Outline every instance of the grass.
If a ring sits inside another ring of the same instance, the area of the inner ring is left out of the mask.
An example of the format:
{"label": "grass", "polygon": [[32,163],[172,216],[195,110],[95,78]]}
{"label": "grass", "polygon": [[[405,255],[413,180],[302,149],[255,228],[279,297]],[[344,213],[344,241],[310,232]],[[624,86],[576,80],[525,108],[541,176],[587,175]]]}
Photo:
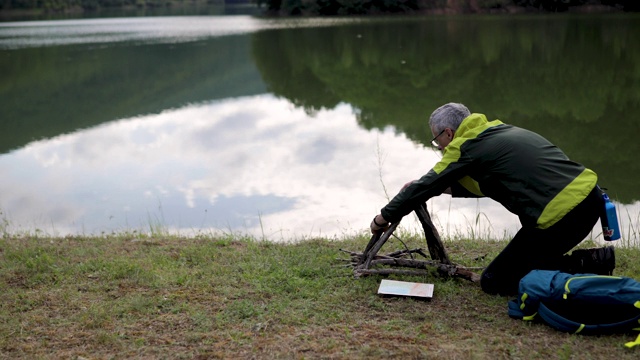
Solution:
{"label": "grass", "polygon": [[[101,359],[124,358],[164,359],[255,358],[279,359],[414,358],[441,359],[599,359],[603,358],[638,359],[638,349],[625,349],[623,344],[636,338],[631,334],[591,337],[561,333],[543,324],[510,319],[507,314],[507,297],[486,295],[476,284],[463,280],[436,277],[388,277],[400,280],[435,283],[434,297],[429,301],[398,297],[381,297],[376,294],[382,276],[353,279],[350,269],[338,258],[346,259],[340,248],[361,251],[369,240],[367,236],[334,241],[318,239],[289,244],[274,243],[233,236],[190,238],[121,234],[116,236],[54,238],[30,236],[4,236],[0,241],[0,359]],[[504,242],[456,240],[444,243],[455,262],[469,266],[485,266],[505,246]],[[640,278],[639,248],[621,248],[618,252],[618,274]],[[402,236],[409,247],[425,247],[423,238]],[[384,248],[383,252],[404,247],[393,238]]]}

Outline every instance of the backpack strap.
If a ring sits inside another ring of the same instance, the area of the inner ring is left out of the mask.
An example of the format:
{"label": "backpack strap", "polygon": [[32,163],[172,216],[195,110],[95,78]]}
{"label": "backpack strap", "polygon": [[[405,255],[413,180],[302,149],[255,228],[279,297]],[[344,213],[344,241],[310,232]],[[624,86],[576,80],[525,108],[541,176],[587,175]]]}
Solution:
{"label": "backpack strap", "polygon": [[539,303],[538,313],[540,318],[548,324],[560,331],[571,333],[579,333],[584,329],[586,325],[572,320],[570,320],[553,311],[543,303]]}
{"label": "backpack strap", "polygon": [[[640,336],[639,334],[635,341],[625,343],[625,347],[630,348],[632,348],[638,345],[640,345]],[[636,301],[634,304],[635,307],[640,309],[640,301]],[[634,328],[634,330],[640,330],[640,326],[639,328]],[[640,319],[639,322],[640,324]]]}
{"label": "backpack strap", "polygon": [[632,348],[638,345],[640,345],[640,336],[639,334],[635,341],[624,343],[625,347],[630,348]]}
{"label": "backpack strap", "polygon": [[[640,330],[640,328],[634,327],[640,324],[640,313],[630,318],[608,323],[583,323],[568,318],[564,315],[560,314],[551,304],[539,303],[538,314],[542,320],[551,326],[561,331],[570,333],[591,335],[598,334],[606,334],[617,333],[623,331],[636,330]],[[640,345],[640,338],[638,338],[635,345]]]}

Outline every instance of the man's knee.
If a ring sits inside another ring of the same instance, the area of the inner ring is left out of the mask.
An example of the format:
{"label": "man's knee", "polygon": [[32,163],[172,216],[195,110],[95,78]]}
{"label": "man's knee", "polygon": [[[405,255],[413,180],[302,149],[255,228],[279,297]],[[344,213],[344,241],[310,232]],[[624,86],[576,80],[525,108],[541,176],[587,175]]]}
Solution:
{"label": "man's knee", "polygon": [[499,276],[496,274],[485,270],[481,276],[480,283],[482,290],[486,293],[493,295],[505,295],[505,296],[517,294],[519,282],[519,279],[513,279],[510,277]]}

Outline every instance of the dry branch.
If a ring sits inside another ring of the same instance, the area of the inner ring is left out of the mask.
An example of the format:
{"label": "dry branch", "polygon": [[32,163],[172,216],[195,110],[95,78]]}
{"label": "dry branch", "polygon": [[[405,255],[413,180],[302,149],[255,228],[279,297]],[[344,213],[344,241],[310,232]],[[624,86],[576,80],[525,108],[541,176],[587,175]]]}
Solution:
{"label": "dry branch", "polygon": [[426,204],[421,204],[415,211],[420,222],[424,230],[429,252],[430,252],[432,259],[437,260],[445,264],[452,264],[447,254],[438,232],[432,222],[426,207]]}
{"label": "dry branch", "polygon": [[400,274],[398,275],[416,276],[429,275],[428,271],[405,270],[395,269],[391,269],[387,268],[385,269],[362,269],[355,273],[354,276],[357,277],[364,275],[373,275],[377,274],[381,275]]}
{"label": "dry branch", "polygon": [[[480,276],[469,269],[452,263],[449,258],[439,235],[433,224],[426,208],[426,204],[422,204],[414,210],[423,228],[431,260],[414,260],[412,254],[419,254],[426,258],[426,254],[420,249],[408,249],[400,250],[384,255],[377,254],[391,236],[400,222],[392,223],[389,228],[384,231],[373,235],[363,252],[359,253],[341,249],[339,250],[348,253],[351,257],[351,262],[355,276],[359,277],[363,275],[380,274],[423,275],[428,275],[429,271],[406,270],[393,268],[372,268],[372,266],[392,266],[427,270],[431,267],[436,269],[440,275],[460,277],[475,282],[479,282]],[[406,256],[412,256],[408,260]]]}

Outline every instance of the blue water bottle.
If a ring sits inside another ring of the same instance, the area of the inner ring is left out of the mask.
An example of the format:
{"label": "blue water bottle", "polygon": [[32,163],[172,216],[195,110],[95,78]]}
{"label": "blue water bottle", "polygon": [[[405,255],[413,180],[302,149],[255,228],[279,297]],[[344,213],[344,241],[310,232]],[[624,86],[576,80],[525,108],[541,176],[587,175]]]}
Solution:
{"label": "blue water bottle", "polygon": [[604,212],[601,217],[601,223],[603,230],[603,234],[604,240],[608,241],[612,241],[620,239],[620,231],[617,216],[615,205],[611,201],[606,193],[602,192],[602,197],[604,201]]}

